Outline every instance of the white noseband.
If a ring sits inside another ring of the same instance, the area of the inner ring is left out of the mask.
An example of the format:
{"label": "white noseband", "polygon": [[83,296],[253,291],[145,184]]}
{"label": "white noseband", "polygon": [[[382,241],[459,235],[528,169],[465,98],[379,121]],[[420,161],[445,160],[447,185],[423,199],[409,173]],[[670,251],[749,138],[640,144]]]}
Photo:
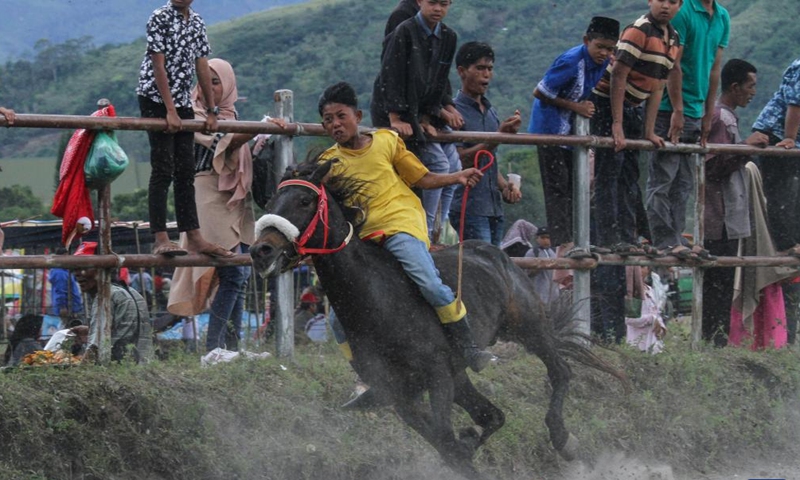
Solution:
{"label": "white noseband", "polygon": [[272,214],[265,214],[255,223],[255,235],[258,240],[265,228],[274,227],[279,231],[289,240],[293,242],[296,241],[300,234],[299,229],[286,219],[280,216]]}

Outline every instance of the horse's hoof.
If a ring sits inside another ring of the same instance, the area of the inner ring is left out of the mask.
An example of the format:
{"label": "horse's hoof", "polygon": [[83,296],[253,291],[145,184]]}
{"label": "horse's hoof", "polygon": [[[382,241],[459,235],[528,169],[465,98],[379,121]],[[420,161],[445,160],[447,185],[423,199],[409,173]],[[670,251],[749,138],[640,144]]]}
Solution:
{"label": "horse's hoof", "polygon": [[459,439],[462,443],[466,445],[474,451],[481,445],[481,440],[483,433],[484,429],[478,425],[474,425],[463,429],[459,432]]}
{"label": "horse's hoof", "polygon": [[569,433],[567,441],[563,448],[559,452],[561,457],[568,461],[574,461],[577,457],[580,444],[579,440],[571,433]]}

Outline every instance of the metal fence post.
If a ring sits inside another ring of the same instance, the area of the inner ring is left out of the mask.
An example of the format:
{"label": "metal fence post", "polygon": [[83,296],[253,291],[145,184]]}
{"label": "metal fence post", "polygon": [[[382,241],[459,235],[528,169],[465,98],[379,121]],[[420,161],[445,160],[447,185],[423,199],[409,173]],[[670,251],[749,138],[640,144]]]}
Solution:
{"label": "metal fence post", "polygon": [[[575,146],[574,150],[573,181],[573,225],[574,243],[576,247],[584,248],[588,250],[590,246],[590,187],[589,146]],[[578,328],[581,333],[589,335],[591,330],[590,325],[591,317],[590,299],[591,295],[590,278],[591,270],[577,269],[573,271],[573,302]],[[590,132],[590,122],[588,118],[577,115],[575,119],[574,134],[580,136],[588,136]]]}
{"label": "metal fence post", "polygon": [[[695,185],[694,189],[695,197],[695,204],[693,238],[695,245],[703,246],[704,240],[704,229],[705,179],[705,156],[694,152],[691,156],[695,170]],[[697,350],[702,340],[703,300],[704,268],[692,267],[693,272],[692,277],[692,313],[691,336],[691,345],[692,349]]]}
{"label": "metal fence post", "polygon": [[[278,356],[292,357],[294,352],[294,291],[293,272],[288,272],[276,277],[276,317],[270,321],[277,321],[276,338],[276,347]],[[284,89],[275,91],[274,97],[276,117],[282,118],[289,123],[294,123],[293,100],[293,91]],[[282,172],[293,162],[293,150],[292,137],[281,135],[276,137],[275,146],[276,160],[278,164],[277,171]]]}

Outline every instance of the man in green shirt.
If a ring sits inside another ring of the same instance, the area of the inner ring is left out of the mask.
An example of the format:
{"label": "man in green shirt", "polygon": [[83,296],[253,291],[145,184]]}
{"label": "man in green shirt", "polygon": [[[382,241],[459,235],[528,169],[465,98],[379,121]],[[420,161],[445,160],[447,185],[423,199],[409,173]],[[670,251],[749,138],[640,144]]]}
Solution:
{"label": "man in green shirt", "polygon": [[[670,73],[667,83],[667,92],[660,106],[656,122],[656,134],[673,142],[694,143],[705,145],[710,128],[720,76],[723,49],[728,46],[730,27],[730,17],[726,9],[715,0],[686,0],[679,12],[671,22],[679,35],[681,45],[675,67]],[[686,204],[693,187],[693,165],[689,154],[667,153],[651,153],[646,193],[647,214],[655,246],[670,253],[680,253],[688,249],[683,245],[682,234],[685,227]],[[702,249],[698,246],[692,255],[703,254]]]}

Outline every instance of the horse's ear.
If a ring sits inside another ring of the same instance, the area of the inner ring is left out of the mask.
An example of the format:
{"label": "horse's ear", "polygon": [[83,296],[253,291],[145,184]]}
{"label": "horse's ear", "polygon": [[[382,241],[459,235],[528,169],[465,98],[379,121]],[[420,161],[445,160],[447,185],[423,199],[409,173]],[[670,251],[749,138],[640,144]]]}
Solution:
{"label": "horse's ear", "polygon": [[310,181],[315,184],[320,184],[325,178],[329,173],[333,164],[339,160],[337,159],[333,159],[324,161],[315,169],[310,178]]}

